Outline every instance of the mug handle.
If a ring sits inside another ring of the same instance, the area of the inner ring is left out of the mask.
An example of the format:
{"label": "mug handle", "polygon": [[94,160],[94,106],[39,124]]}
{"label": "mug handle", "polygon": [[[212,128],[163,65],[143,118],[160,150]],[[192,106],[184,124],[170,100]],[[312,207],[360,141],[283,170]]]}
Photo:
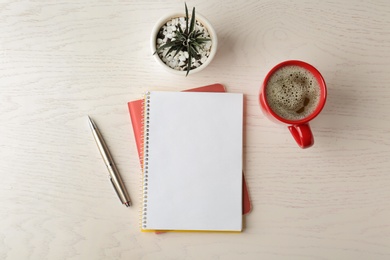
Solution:
{"label": "mug handle", "polygon": [[314,138],[312,132],[308,123],[304,124],[287,126],[295,140],[300,147],[304,149],[305,148],[311,147],[314,143]]}

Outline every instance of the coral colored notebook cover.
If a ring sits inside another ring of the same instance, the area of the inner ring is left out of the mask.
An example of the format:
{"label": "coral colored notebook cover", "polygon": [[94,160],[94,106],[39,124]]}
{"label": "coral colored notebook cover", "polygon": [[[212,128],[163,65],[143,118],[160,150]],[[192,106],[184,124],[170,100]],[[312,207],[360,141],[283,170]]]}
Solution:
{"label": "coral colored notebook cover", "polygon": [[[137,149],[140,159],[141,155],[142,139],[141,141],[142,127],[143,104],[144,100],[137,100],[128,102],[128,107],[133,128],[134,135]],[[248,214],[251,210],[251,204],[247,187],[246,180],[243,173],[242,188],[242,215]],[[222,84],[213,84],[205,86],[186,90],[183,92],[227,92]]]}

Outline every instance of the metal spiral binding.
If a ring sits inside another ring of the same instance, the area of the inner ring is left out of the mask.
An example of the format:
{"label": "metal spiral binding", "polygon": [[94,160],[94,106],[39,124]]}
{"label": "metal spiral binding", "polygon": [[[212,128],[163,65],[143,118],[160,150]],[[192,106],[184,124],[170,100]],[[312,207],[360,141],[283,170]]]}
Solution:
{"label": "metal spiral binding", "polygon": [[147,226],[147,210],[148,188],[148,160],[149,138],[149,119],[150,97],[150,92],[146,92],[143,106],[144,108],[142,112],[142,122],[141,141],[143,145],[141,149],[141,166],[143,175],[142,180],[142,204],[141,210],[140,221],[141,229],[145,229]]}

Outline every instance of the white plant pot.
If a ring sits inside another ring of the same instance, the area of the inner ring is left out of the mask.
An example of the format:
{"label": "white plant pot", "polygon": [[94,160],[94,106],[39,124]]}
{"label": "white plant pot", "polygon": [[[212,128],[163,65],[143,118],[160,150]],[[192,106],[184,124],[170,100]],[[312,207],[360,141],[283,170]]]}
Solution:
{"label": "white plant pot", "polygon": [[[198,67],[190,70],[189,74],[193,74],[202,70],[210,64],[216,53],[218,44],[217,35],[214,29],[208,20],[200,14],[196,13],[196,20],[204,26],[209,32],[212,44],[211,48],[210,53],[206,61]],[[157,22],[153,28],[151,36],[150,45],[151,45],[152,55],[156,50],[156,44],[157,36],[159,32],[163,25],[173,18],[181,17],[185,17],[185,13],[176,12],[170,14],[163,17]],[[156,62],[162,66],[166,70],[174,74],[179,75],[185,76],[187,72],[186,70],[182,71],[174,69],[170,67],[162,61],[157,52],[153,57],[155,58]]]}

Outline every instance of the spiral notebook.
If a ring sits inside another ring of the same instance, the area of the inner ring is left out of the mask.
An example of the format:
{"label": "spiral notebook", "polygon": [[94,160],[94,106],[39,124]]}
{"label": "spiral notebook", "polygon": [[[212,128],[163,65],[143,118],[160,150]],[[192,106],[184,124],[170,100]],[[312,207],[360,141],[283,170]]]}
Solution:
{"label": "spiral notebook", "polygon": [[[139,100],[128,101],[128,108],[134,135],[134,138],[137,149],[138,154],[141,161],[143,141],[141,137],[142,126],[143,118],[143,99],[137,99]],[[242,214],[245,215],[250,212],[252,207],[247,186],[246,179],[243,172],[243,179],[242,183],[243,187],[243,191],[242,200],[243,198],[242,207]],[[184,90],[186,92],[226,92],[225,88],[222,84],[216,83],[209,85],[195,88]]]}
{"label": "spiral notebook", "polygon": [[242,154],[243,122],[243,95],[230,93],[172,92],[148,92],[145,98],[143,166],[141,227],[143,231],[170,230],[193,231],[242,231]]}

